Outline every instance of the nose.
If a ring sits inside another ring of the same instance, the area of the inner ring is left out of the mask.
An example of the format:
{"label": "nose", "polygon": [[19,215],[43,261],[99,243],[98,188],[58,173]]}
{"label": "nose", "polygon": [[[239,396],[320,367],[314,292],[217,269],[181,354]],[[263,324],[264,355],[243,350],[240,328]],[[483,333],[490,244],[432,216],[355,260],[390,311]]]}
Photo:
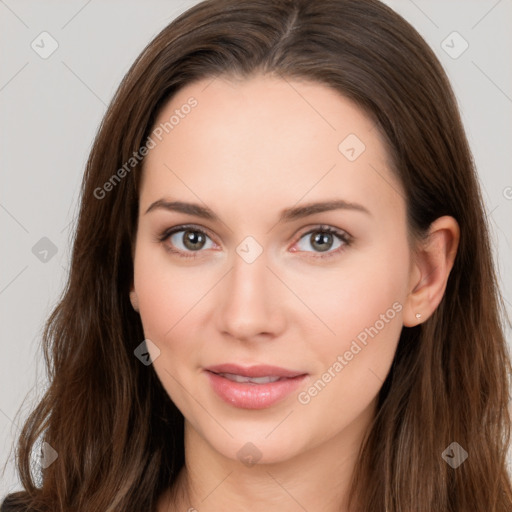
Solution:
{"label": "nose", "polygon": [[232,267],[222,281],[219,291],[216,315],[219,330],[223,335],[244,341],[270,339],[275,338],[284,330],[286,321],[285,300],[286,288],[276,276],[276,271],[271,268],[266,254],[264,250],[253,262],[247,262],[235,252]]}

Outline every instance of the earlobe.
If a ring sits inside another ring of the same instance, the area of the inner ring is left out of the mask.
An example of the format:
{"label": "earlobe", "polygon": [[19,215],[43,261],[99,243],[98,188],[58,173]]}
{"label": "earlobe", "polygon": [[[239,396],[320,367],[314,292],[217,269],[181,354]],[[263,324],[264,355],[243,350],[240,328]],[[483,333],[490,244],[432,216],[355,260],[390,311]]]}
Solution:
{"label": "earlobe", "polygon": [[130,299],[132,306],[136,312],[139,312],[139,308],[138,299],[136,292],[132,289],[130,292]]}
{"label": "earlobe", "polygon": [[410,283],[410,289],[403,312],[403,324],[407,327],[412,327],[425,321],[435,310],[443,298],[449,275],[455,261],[460,235],[460,230],[457,222],[453,217],[445,216],[439,218],[431,224],[427,238],[420,248],[416,252]]}
{"label": "earlobe", "polygon": [[411,290],[408,295],[403,310],[403,325],[407,327],[412,327],[421,323],[426,319],[425,303],[428,298],[425,294],[427,288],[423,287],[426,274],[425,270],[426,266],[423,260],[423,253],[418,253],[410,281]]}

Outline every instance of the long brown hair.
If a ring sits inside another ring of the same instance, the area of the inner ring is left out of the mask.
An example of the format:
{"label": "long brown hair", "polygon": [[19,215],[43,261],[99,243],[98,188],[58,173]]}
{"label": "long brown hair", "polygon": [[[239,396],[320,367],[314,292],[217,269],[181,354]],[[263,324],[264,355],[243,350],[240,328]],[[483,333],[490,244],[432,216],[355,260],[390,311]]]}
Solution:
{"label": "long brown hair", "polygon": [[[140,318],[130,305],[129,292],[133,276],[132,246],[135,237],[142,161],[128,170],[106,190],[105,184],[145,144],[160,110],[176,91],[195,80],[229,74],[244,78],[256,73],[268,73],[288,79],[312,80],[330,86],[359,105],[375,121],[386,140],[393,165],[406,193],[409,233],[420,238],[437,217],[453,215],[461,229],[459,248],[442,302],[431,317],[420,326],[403,328],[393,364],[380,392],[377,414],[363,443],[352,481],[352,510],[387,512],[504,512],[512,510],[512,490],[506,463],[511,423],[508,409],[511,363],[504,336],[505,311],[497,283],[482,199],[472,157],[451,86],[436,56],[414,28],[379,0],[208,0],[191,8],[166,27],[143,51],[124,78],[107,111],[94,142],[83,178],[80,209],[68,283],[45,327],[42,343],[51,386],[24,424],[16,450],[16,463],[24,491],[9,495],[10,511],[155,511],[157,498],[175,479],[184,462],[183,417],[164,390],[151,365],[145,367],[133,354],[144,337]],[[31,451],[41,438],[59,454],[56,460],[43,470],[40,487],[31,473]],[[455,469],[441,455],[453,441],[469,452],[467,460]]]}

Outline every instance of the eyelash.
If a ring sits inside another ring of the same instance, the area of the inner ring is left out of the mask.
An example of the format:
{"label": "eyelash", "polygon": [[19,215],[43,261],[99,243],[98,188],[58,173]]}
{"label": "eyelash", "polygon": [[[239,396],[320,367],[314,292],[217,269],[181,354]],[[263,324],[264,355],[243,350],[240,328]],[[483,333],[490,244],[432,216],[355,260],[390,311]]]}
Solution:
{"label": "eyelash", "polygon": [[[331,234],[337,237],[344,244],[335,250],[314,256],[311,256],[315,259],[323,259],[332,257],[340,253],[352,244],[352,237],[345,232],[336,229],[329,226],[320,225],[300,235],[298,242],[307,235],[314,233],[324,233]],[[171,236],[176,233],[189,230],[200,233],[211,239],[207,232],[192,225],[181,225],[165,230],[164,232],[157,236],[157,241],[163,243]],[[180,250],[172,249],[169,245],[164,244],[165,250],[180,257],[185,258],[195,258],[200,257],[198,253],[205,252],[201,250],[195,251],[190,251],[186,253]],[[296,251],[299,252],[311,252],[309,251]]]}

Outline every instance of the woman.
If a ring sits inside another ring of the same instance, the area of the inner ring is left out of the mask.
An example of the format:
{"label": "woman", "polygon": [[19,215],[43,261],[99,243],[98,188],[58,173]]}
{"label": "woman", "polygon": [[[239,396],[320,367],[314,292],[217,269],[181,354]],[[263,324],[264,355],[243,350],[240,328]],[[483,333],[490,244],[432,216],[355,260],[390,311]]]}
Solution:
{"label": "woman", "polygon": [[[511,368],[501,321],[502,310],[480,190],[453,93],[439,61],[416,31],[396,13],[376,0],[282,0],[210,0],[197,5],[171,23],[145,49],[125,77],[108,110],[92,148],[83,182],[81,206],[67,291],[47,323],[43,341],[52,384],[22,429],[17,454],[23,491],[7,496],[2,511],[82,511],[269,510],[505,512],[512,508],[512,490],[506,464],[511,421],[507,409]],[[42,439],[42,485],[37,487],[30,472],[31,450]]]}

